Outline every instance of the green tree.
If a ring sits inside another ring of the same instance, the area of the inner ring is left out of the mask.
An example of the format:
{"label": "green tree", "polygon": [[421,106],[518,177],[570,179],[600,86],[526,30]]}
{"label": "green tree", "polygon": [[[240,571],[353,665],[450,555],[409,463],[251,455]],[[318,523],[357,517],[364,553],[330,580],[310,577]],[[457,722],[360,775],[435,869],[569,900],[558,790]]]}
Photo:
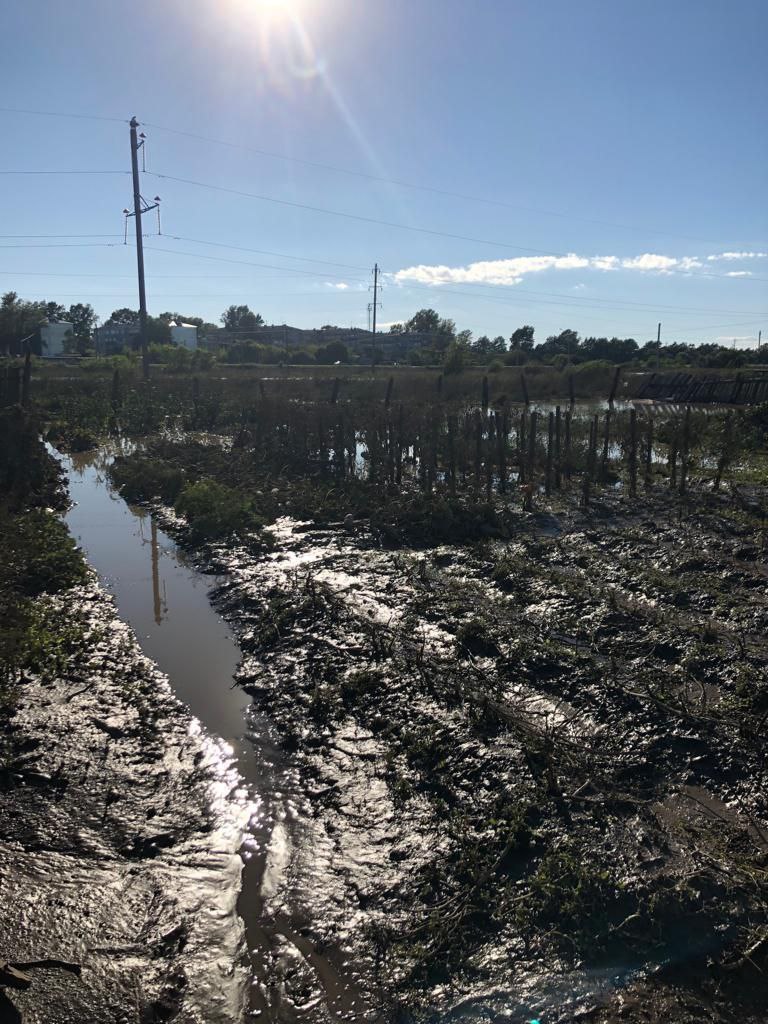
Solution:
{"label": "green tree", "polygon": [[571,329],[566,329],[556,335],[548,336],[545,342],[540,345],[538,349],[538,355],[545,359],[548,359],[558,355],[564,355],[568,357],[572,357],[576,355],[579,347],[579,336],[577,332]]}
{"label": "green tree", "polygon": [[491,339],[486,335],[480,335],[471,346],[473,354],[480,358],[481,360],[487,357],[491,349]]}
{"label": "green tree", "polygon": [[165,312],[160,314],[157,319],[168,323],[172,322],[193,325],[202,328],[205,323],[202,317],[186,316],[176,312]]}
{"label": "green tree", "polygon": [[90,304],[77,303],[70,306],[65,319],[72,324],[72,332],[76,350],[82,355],[90,344],[92,332],[96,325],[98,319],[93,308]]}
{"label": "green tree", "polygon": [[235,331],[245,331],[254,330],[264,325],[264,318],[259,314],[254,312],[246,305],[231,305],[222,313],[221,322],[226,330]]}
{"label": "green tree", "polygon": [[0,350],[6,354],[20,354],[28,343],[39,355],[39,327],[47,318],[47,303],[43,301],[27,301],[19,299],[17,293],[11,291],[4,294],[0,303]]}
{"label": "green tree", "polygon": [[45,303],[45,318],[50,322],[60,322],[66,320],[66,310],[64,306],[53,301],[49,301]]}
{"label": "green tree", "polygon": [[534,327],[530,325],[525,325],[516,329],[512,334],[510,338],[510,343],[511,349],[528,353],[532,352],[534,347]]}
{"label": "green tree", "polygon": [[349,363],[349,352],[347,347],[342,341],[334,340],[325,345],[318,348],[315,354],[315,361],[320,364]]}
{"label": "green tree", "polygon": [[125,307],[114,310],[110,315],[107,322],[115,324],[138,324],[140,319],[138,311]]}
{"label": "green tree", "polygon": [[443,364],[443,369],[446,374],[457,374],[462,372],[465,366],[468,349],[467,345],[458,340],[454,340],[449,345],[446,352]]}

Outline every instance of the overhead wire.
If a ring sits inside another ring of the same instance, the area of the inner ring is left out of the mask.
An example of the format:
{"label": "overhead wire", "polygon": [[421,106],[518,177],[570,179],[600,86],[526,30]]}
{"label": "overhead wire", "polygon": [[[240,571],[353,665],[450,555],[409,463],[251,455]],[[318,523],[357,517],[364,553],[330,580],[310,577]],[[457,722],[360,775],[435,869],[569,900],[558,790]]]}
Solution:
{"label": "overhead wire", "polygon": [[715,244],[724,244],[710,239],[634,225],[630,225],[597,218],[588,218],[570,213],[539,208],[492,198],[463,193],[374,174],[354,169],[289,155],[246,144],[218,139],[149,122],[141,122],[144,127],[228,148],[232,148],[270,158],[394,186],[476,203],[560,218],[601,226],[607,226],[626,230]]}
{"label": "overhead wire", "polygon": [[[565,252],[526,247],[496,240],[485,239],[395,222],[298,202],[209,183],[148,170],[147,174],[163,180],[171,181],[249,199],[361,222],[402,230],[497,247],[511,249],[525,254],[544,255],[559,258],[565,258],[574,254]],[[690,273],[692,277],[714,278],[749,281],[763,281],[768,279],[751,277],[730,278],[726,275],[714,274],[706,273]]]}
{"label": "overhead wire", "polygon": [[129,119],[108,116],[89,114],[82,114],[67,112],[46,111],[8,107],[2,106],[0,112],[18,114],[40,116],[93,120],[122,123],[129,123]]}
{"label": "overhead wire", "polygon": [[0,175],[127,175],[132,172],[126,170],[22,170],[0,169]]}
{"label": "overhead wire", "polygon": [[[622,230],[680,238],[691,241],[725,244],[698,236],[612,221],[606,219],[585,217],[569,212],[550,210],[488,197],[474,195],[370,173],[352,168],[312,160],[229,140],[224,140],[151,122],[142,121],[143,127],[228,148],[232,148],[269,158],[393,186],[491,206],[527,212],[601,226],[613,227]],[[4,113],[72,119],[82,119],[125,124],[129,123],[130,118],[59,111],[48,111],[1,106],[0,112]],[[106,172],[111,173],[129,173],[125,172]]]}

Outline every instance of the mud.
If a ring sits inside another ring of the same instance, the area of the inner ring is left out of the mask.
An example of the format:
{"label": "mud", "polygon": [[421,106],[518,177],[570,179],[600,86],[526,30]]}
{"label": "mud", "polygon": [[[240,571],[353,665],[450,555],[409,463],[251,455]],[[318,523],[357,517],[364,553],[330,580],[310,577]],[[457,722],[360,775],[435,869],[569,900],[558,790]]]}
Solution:
{"label": "mud", "polygon": [[1,923],[5,956],[18,962],[50,957],[82,965],[81,976],[54,968],[34,969],[48,984],[10,995],[27,1020],[236,1021],[246,1014],[278,1024],[475,1021],[708,1022],[762,1024],[768,1005],[768,792],[763,734],[768,715],[765,493],[745,486],[726,495],[699,488],[684,499],[657,490],[631,502],[620,493],[597,494],[587,515],[566,492],[532,515],[498,499],[504,532],[460,544],[384,550],[382,530],[364,516],[271,517],[268,544],[263,534],[192,546],[183,520],[158,505],[155,520],[188,548],[190,562],[210,577],[213,602],[234,629],[243,657],[236,680],[252,700],[247,743],[236,751],[207,737],[174,696],[98,588],[86,588],[58,600],[88,625],[60,680],[26,679],[18,715],[19,757],[42,755],[1,793],[0,816],[16,829],[5,855],[16,858],[0,876],[15,917]]}
{"label": "mud", "polygon": [[[341,523],[327,528],[284,518],[271,527],[276,550],[266,558],[230,544],[208,550],[203,559],[224,581],[214,598],[235,625],[246,657],[238,677],[296,765],[295,814],[278,834],[258,913],[272,931],[267,947],[278,966],[260,970],[265,994],[279,990],[301,1020],[327,1020],[321,976],[296,942],[290,952],[303,970],[287,970],[282,940],[300,924],[307,941],[336,965],[363,1005],[336,1020],[654,1020],[661,1011],[676,1021],[763,1021],[768,997],[763,983],[768,812],[761,726],[768,712],[764,541],[754,521],[738,519],[728,498],[700,494],[686,508],[659,495],[649,509],[606,498],[589,518],[564,504],[544,516],[520,516],[512,540],[414,553],[381,551],[364,529],[351,538]],[[289,1019],[280,1001],[270,1004],[269,1020]]]}
{"label": "mud", "polygon": [[0,904],[0,949],[10,962],[57,960],[76,966],[77,970],[53,966],[31,967],[32,985],[25,991],[5,991],[0,1008],[0,1019],[35,1024],[130,1024],[176,1020],[226,1023],[240,1019],[246,985],[242,929],[235,911],[241,868],[236,850],[248,811],[227,747],[206,735],[171,691],[166,677],[143,655],[131,630],[120,621],[111,600],[96,583],[41,600],[49,605],[51,622],[82,631],[57,678],[41,679],[28,674],[21,681],[18,709],[10,724],[9,755],[0,780]]}

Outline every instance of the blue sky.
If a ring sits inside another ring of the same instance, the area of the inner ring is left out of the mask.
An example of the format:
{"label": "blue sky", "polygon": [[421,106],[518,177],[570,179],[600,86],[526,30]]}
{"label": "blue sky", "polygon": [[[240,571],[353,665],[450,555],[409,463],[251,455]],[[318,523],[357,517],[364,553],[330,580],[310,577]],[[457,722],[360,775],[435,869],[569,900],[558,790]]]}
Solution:
{"label": "blue sky", "polygon": [[[270,323],[367,325],[371,267],[377,261],[384,273],[379,321],[386,326],[428,305],[478,334],[505,335],[524,323],[535,324],[537,340],[570,326],[583,334],[653,337],[660,319],[665,340],[726,340],[745,346],[768,321],[768,238],[765,40],[768,36],[768,5],[762,0],[656,0],[640,4],[603,0],[387,0],[165,0],[158,2],[10,0],[5,4],[1,107],[89,116],[62,118],[0,111],[3,171],[128,171],[128,118],[137,116],[147,135],[145,197],[161,196],[163,236],[145,238],[150,312],[176,311],[216,321],[229,302],[246,302]],[[122,209],[131,204],[130,177],[120,174],[2,174],[0,289],[63,302],[90,301],[103,318],[116,306],[137,306],[134,249],[122,246]],[[157,230],[150,214],[144,230]]]}

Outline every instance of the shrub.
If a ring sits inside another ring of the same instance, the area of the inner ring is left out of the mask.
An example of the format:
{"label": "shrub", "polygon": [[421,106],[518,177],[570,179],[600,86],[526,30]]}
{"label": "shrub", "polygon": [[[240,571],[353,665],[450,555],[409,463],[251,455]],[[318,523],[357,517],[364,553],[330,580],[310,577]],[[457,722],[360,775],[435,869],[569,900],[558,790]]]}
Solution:
{"label": "shrub", "polygon": [[85,581],[87,571],[83,559],[65,525],[50,510],[34,509],[18,517],[3,515],[0,519],[0,593],[12,592],[31,597],[44,593],[53,593]]}
{"label": "shrub", "polygon": [[445,374],[458,374],[462,372],[464,368],[466,359],[466,346],[454,341],[450,345],[446,353],[443,368]]}
{"label": "shrub", "polygon": [[130,501],[146,501],[158,498],[168,504],[173,504],[184,486],[185,476],[182,470],[165,462],[147,457],[134,455],[130,457],[116,457],[109,471],[112,481],[121,491],[124,497]]}
{"label": "shrub", "polygon": [[204,479],[185,486],[177,498],[175,505],[176,511],[186,517],[193,539],[198,540],[218,538],[259,525],[254,515],[250,502],[237,491],[233,489],[209,479]]}

